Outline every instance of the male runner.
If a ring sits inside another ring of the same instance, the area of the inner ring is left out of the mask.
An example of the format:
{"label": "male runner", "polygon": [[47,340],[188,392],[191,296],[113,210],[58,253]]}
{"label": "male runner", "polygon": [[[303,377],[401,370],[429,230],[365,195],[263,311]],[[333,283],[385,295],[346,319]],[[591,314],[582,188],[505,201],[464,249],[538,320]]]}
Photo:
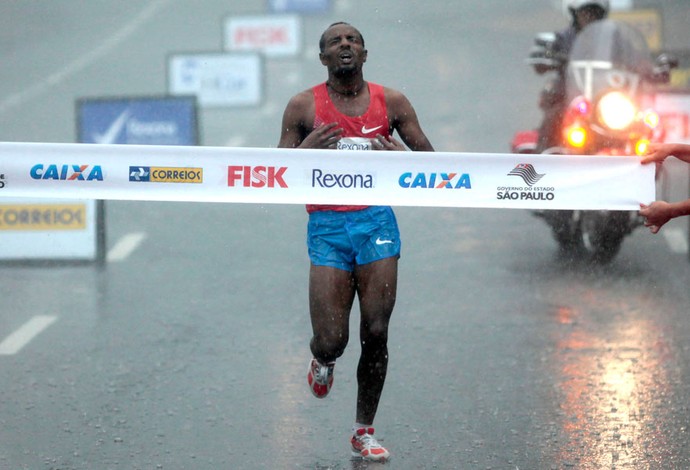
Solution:
{"label": "male runner", "polygon": [[[309,282],[309,304],[313,335],[309,345],[314,358],[310,361],[307,379],[312,392],[317,398],[325,398],[332,386],[335,360],[343,354],[349,338],[349,318],[355,295],[359,298],[361,316],[359,334],[361,353],[357,371],[358,386],[355,424],[351,441],[353,456],[367,460],[386,461],[390,454],[374,437],[373,423],[385,380],[388,360],[387,339],[389,322],[396,299],[397,267],[401,244],[396,219],[390,206],[353,206],[307,205],[309,215],[307,242],[311,262]],[[403,141],[412,150],[433,151],[433,147],[422,130],[413,107],[402,93],[364,80],[362,68],[367,58],[363,37],[357,29],[346,23],[334,23],[325,30],[320,39],[320,61],[328,70],[328,81],[293,96],[284,112],[279,147],[328,149],[355,148],[366,150],[405,150],[405,146],[391,135],[396,130]]]}

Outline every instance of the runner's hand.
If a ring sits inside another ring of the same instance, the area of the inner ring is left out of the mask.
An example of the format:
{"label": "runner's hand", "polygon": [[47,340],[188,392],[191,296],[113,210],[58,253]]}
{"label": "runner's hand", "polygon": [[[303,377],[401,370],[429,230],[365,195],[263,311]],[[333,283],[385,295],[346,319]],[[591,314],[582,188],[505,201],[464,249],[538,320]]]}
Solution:
{"label": "runner's hand", "polygon": [[342,133],[344,129],[337,127],[337,123],[331,123],[322,125],[314,129],[304,140],[300,146],[302,148],[327,149],[335,149]]}
{"label": "runner's hand", "polygon": [[374,150],[383,150],[402,151],[406,151],[405,146],[395,138],[391,136],[387,138],[379,134],[372,140],[372,146]]}

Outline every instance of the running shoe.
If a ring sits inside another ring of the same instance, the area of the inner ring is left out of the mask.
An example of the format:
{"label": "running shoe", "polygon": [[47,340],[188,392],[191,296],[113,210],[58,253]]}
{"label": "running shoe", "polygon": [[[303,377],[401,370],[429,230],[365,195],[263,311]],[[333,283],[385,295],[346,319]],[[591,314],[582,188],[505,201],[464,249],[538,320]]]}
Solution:
{"label": "running shoe", "polygon": [[335,361],[328,363],[324,365],[315,358],[310,361],[307,377],[308,384],[313,395],[318,398],[323,398],[327,396],[332,386],[334,378],[333,376]]}
{"label": "running shoe", "polygon": [[388,460],[390,456],[389,451],[378,443],[377,439],[373,437],[374,431],[373,427],[367,428],[359,428],[351,438],[352,454],[353,457],[371,461],[376,461],[383,462]]}

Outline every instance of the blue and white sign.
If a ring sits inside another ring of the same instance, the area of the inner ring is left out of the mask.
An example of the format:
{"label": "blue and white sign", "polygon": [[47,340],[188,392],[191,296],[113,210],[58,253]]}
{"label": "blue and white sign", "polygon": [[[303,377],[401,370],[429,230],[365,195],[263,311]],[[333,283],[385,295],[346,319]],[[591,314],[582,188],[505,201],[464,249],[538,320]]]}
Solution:
{"label": "blue and white sign", "polygon": [[169,59],[168,66],[168,74],[169,92],[173,95],[196,95],[200,106],[209,107],[257,106],[261,103],[263,96],[263,60],[258,53],[200,53],[172,55]]}
{"label": "blue and white sign", "polygon": [[122,144],[159,145],[198,145],[198,129],[195,96],[185,97],[159,97],[99,99],[85,99],[78,101],[78,113],[79,143]]}
{"label": "blue and white sign", "polygon": [[268,8],[270,12],[277,13],[303,13],[307,14],[326,13],[330,11],[331,5],[331,0],[268,0]]}

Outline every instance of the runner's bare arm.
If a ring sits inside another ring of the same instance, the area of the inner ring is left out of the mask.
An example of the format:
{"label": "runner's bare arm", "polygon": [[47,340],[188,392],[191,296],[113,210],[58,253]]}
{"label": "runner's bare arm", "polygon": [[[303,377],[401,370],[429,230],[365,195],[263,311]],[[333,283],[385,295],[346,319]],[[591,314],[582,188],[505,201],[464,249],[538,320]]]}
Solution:
{"label": "runner's bare arm", "polygon": [[329,123],[312,130],[313,125],[314,107],[313,95],[308,90],[295,96],[288,102],[282,118],[281,135],[278,148],[334,148],[343,130],[337,127],[337,123]]}
{"label": "runner's bare arm", "polygon": [[434,148],[422,130],[415,111],[408,99],[401,93],[395,90],[390,89],[386,89],[386,99],[391,127],[396,130],[403,141],[410,149],[417,151],[434,151]]}

